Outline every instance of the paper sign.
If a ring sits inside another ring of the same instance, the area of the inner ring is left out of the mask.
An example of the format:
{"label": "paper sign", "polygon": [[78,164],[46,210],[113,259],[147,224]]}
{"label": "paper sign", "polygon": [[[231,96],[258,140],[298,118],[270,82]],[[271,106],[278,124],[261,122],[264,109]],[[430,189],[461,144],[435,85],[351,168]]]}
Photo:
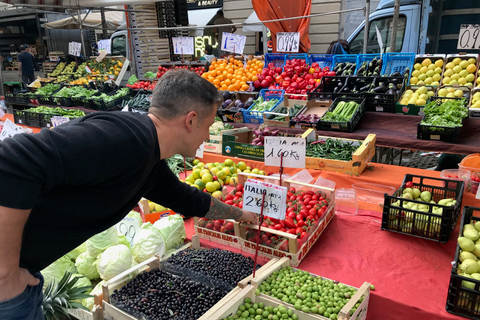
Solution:
{"label": "paper sign", "polygon": [[124,217],[123,219],[114,226],[117,231],[122,234],[125,235],[126,239],[130,242],[131,245],[133,245],[133,240],[135,236],[138,231],[139,226],[138,225],[138,220],[132,217]]}
{"label": "paper sign", "polygon": [[246,40],[246,36],[238,34],[234,34],[223,32],[222,37],[221,50],[240,54],[243,54],[244,47]]}
{"label": "paper sign", "polygon": [[105,51],[109,54],[111,53],[110,44],[110,39],[106,39],[98,41],[98,51]]}
{"label": "paper sign", "polygon": [[58,126],[69,121],[70,119],[67,117],[58,116],[54,116],[51,118],[51,122],[53,126],[54,127]]}
{"label": "paper sign", "polygon": [[204,150],[204,143],[202,143],[199,147],[196,152],[196,157],[201,158],[203,158]]}
{"label": "paper sign", "polygon": [[92,73],[91,69],[87,66],[85,66],[85,69],[87,73]]}
{"label": "paper sign", "polygon": [[478,188],[476,195],[475,199],[476,197],[476,199],[480,199],[480,188]]}
{"label": "paper sign", "polygon": [[264,209],[263,212],[264,215],[270,217],[283,220],[285,218],[286,206],[287,188],[280,186],[267,183],[252,179],[248,179],[244,186],[243,206],[243,210],[245,210],[260,214],[261,213],[262,199],[264,192],[265,194],[265,200],[263,204]]}
{"label": "paper sign", "polygon": [[270,166],[275,166],[279,167],[282,154],[283,154],[283,167],[300,168],[305,168],[306,140],[303,138],[288,137],[266,136],[264,143],[264,153],[265,165]]}
{"label": "paper sign", "polygon": [[100,62],[104,59],[107,54],[107,52],[105,51],[101,51],[103,52],[100,52],[99,56],[96,57],[96,61],[99,62]]}
{"label": "paper sign", "polygon": [[122,69],[121,69],[119,74],[115,82],[116,85],[119,86],[120,86],[122,80],[126,72],[128,67],[129,67],[130,61],[131,60],[125,59],[125,61],[123,63]]}
{"label": "paper sign", "polygon": [[277,52],[298,52],[299,50],[300,38],[299,40],[300,36],[299,32],[278,32],[276,35],[276,44]]}
{"label": "paper sign", "polygon": [[383,47],[383,43],[380,31],[379,31],[377,26],[375,26],[376,30],[377,40],[379,45],[380,51],[380,53],[383,53],[384,49]]}
{"label": "paper sign", "polygon": [[480,49],[480,39],[478,39],[480,34],[480,25],[476,24],[461,24],[458,38],[457,49]]}
{"label": "paper sign", "polygon": [[80,56],[81,47],[81,43],[75,42],[69,42],[69,47],[68,52],[70,55],[79,56]]}
{"label": "paper sign", "polygon": [[22,128],[14,124],[11,120],[7,119],[4,123],[3,129],[2,130],[0,134],[0,141],[2,141],[7,138],[10,138],[17,134],[24,133],[25,133]]}
{"label": "paper sign", "polygon": [[0,119],[4,117],[5,116],[5,112],[0,108]]}
{"label": "paper sign", "polygon": [[183,54],[187,55],[194,54],[194,38],[192,37],[172,37],[172,42],[174,49],[174,54]]}

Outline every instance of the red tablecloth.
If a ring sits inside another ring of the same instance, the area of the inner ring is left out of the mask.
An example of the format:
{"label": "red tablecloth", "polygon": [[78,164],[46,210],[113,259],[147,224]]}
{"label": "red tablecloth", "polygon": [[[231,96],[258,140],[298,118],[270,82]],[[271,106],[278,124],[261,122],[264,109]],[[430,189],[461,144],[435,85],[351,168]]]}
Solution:
{"label": "red tablecloth", "polygon": [[[1,118],[0,117],[0,121],[6,121],[8,119],[13,122],[14,122],[14,118],[13,114],[5,114],[5,116]],[[25,126],[23,125],[17,124],[17,125],[32,129],[33,133],[37,133],[40,132],[41,128]]]}

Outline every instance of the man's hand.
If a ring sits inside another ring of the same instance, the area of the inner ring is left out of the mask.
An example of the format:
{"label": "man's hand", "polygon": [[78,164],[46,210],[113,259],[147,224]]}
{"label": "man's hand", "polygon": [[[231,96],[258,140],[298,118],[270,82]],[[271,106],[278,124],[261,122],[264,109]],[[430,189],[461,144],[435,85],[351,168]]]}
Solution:
{"label": "man's hand", "polygon": [[25,290],[27,286],[35,286],[39,284],[40,280],[29,273],[27,269],[20,268],[14,272],[14,274],[7,276],[0,280],[0,288],[3,288],[0,291],[0,302],[8,300],[13,298],[21,294]]}
{"label": "man's hand", "polygon": [[235,221],[238,221],[249,222],[253,224],[258,224],[259,222],[256,214],[252,212],[244,210],[242,210],[242,216]]}

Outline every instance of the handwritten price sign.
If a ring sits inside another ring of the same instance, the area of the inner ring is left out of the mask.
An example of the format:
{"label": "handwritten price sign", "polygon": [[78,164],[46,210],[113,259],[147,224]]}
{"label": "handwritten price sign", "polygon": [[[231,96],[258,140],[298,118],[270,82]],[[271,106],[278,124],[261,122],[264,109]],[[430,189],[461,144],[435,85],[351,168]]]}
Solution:
{"label": "handwritten price sign", "polygon": [[265,194],[265,200],[263,203],[263,215],[278,219],[285,219],[286,206],[287,188],[267,183],[252,179],[248,179],[244,186],[244,194],[243,209],[249,211],[259,214],[261,213],[262,202],[263,194]]}
{"label": "handwritten price sign", "polygon": [[471,24],[462,24],[460,28],[459,36],[458,38],[457,49],[480,49],[480,38],[479,40],[480,32],[480,25],[476,24],[475,25]]}
{"label": "handwritten price sign", "polygon": [[120,233],[124,235],[131,245],[133,245],[133,240],[135,236],[138,231],[139,226],[138,225],[138,221],[131,217],[124,217],[122,220],[115,225],[115,229]]}
{"label": "handwritten price sign", "polygon": [[183,54],[187,55],[194,54],[194,38],[192,37],[172,37],[172,41],[174,49],[174,54]]}
{"label": "handwritten price sign", "polygon": [[67,122],[70,120],[68,117],[57,116],[53,116],[51,119],[52,126],[55,127]]}
{"label": "handwritten price sign", "polygon": [[70,55],[79,56],[80,56],[81,47],[81,43],[75,42],[71,41],[73,42],[69,42],[69,47],[68,52]]}
{"label": "handwritten price sign", "polygon": [[299,50],[300,39],[300,34],[297,32],[278,32],[276,35],[276,44],[277,52],[298,52]]}
{"label": "handwritten price sign", "polygon": [[202,143],[199,147],[196,152],[196,157],[201,158],[203,158],[204,150],[204,143]]}
{"label": "handwritten price sign", "polygon": [[224,32],[223,31],[222,38],[221,50],[240,54],[243,54],[244,47],[246,40],[246,36],[238,34],[233,34]]}
{"label": "handwritten price sign", "polygon": [[283,154],[283,167],[300,168],[305,168],[306,140],[303,138],[286,137],[270,136],[266,136],[264,143],[264,153],[265,165],[270,166],[280,166],[281,159]]}
{"label": "handwritten price sign", "polygon": [[22,128],[16,125],[11,121],[8,119],[7,119],[4,124],[3,128],[0,134],[0,141],[2,141],[7,138],[10,138],[17,134],[24,133],[25,133],[22,129]]}

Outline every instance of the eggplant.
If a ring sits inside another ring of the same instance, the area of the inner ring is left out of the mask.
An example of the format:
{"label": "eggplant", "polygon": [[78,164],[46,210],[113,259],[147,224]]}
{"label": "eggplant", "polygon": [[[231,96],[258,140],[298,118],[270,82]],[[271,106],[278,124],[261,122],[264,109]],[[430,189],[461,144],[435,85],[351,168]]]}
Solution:
{"label": "eggplant", "polygon": [[368,90],[370,88],[371,84],[369,84],[365,86],[360,88],[359,90],[360,92],[364,92]]}
{"label": "eggplant", "polygon": [[350,92],[351,90],[348,86],[344,88],[343,91],[344,92]]}
{"label": "eggplant", "polygon": [[342,82],[338,82],[337,85],[337,87],[343,87],[344,85],[344,83]]}
{"label": "eggplant", "polygon": [[381,85],[376,87],[373,89],[373,92],[378,93],[384,93],[389,89],[385,86]]}
{"label": "eggplant", "polygon": [[385,92],[385,94],[389,95],[393,95],[397,92],[393,89],[389,89],[389,90]]}
{"label": "eggplant", "polygon": [[333,90],[334,93],[337,93],[339,91],[340,87],[335,87]]}
{"label": "eggplant", "polygon": [[231,93],[228,91],[224,91],[223,94],[223,99],[226,100],[227,100],[231,99]]}
{"label": "eggplant", "polygon": [[392,77],[402,77],[403,76],[402,73],[401,73],[397,71],[397,72],[392,73],[391,76]]}

